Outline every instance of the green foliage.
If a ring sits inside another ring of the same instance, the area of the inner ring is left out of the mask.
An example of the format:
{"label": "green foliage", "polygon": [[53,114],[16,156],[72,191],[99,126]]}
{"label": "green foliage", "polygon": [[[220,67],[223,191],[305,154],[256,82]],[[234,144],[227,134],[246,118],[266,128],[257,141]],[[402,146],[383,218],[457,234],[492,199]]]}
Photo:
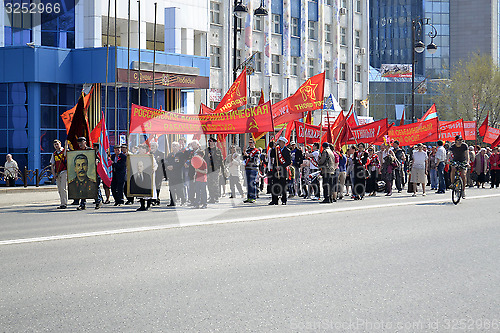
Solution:
{"label": "green foliage", "polygon": [[438,88],[438,95],[435,100],[439,118],[445,120],[454,120],[462,118],[466,121],[477,121],[477,128],[481,125],[489,110],[490,114],[489,119],[490,126],[497,127],[500,121],[500,69],[493,61],[490,55],[486,56],[475,55],[467,61],[460,61],[458,65],[451,70],[451,80],[439,83]]}

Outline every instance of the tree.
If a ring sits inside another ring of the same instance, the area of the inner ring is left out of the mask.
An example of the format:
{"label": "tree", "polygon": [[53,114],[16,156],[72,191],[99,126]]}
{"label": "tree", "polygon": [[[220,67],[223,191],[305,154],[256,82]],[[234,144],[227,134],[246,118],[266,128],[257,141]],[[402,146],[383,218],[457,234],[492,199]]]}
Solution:
{"label": "tree", "polygon": [[489,119],[491,127],[497,127],[500,121],[500,69],[494,62],[490,55],[480,55],[476,54],[466,61],[460,61],[456,67],[451,70],[451,80],[443,81],[439,83],[437,88],[438,94],[435,98],[439,118],[445,120],[454,120],[462,118],[466,121],[477,121],[477,129],[484,120],[489,110],[490,113]]}

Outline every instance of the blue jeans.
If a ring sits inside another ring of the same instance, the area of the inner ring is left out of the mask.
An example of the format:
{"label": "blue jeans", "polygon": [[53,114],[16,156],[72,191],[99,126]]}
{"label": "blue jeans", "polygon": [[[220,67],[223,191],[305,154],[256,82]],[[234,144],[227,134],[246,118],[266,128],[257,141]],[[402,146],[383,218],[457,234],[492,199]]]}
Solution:
{"label": "blue jeans", "polygon": [[438,183],[437,169],[430,169],[430,173],[431,189],[437,189]]}
{"label": "blue jeans", "polygon": [[256,180],[258,171],[254,169],[245,169],[246,178],[247,182],[247,198],[250,199],[256,199],[257,197],[257,189]]}
{"label": "blue jeans", "polygon": [[446,185],[445,184],[445,178],[444,173],[445,163],[443,162],[439,162],[437,169],[437,171],[439,183],[438,191],[443,192],[445,192]]}

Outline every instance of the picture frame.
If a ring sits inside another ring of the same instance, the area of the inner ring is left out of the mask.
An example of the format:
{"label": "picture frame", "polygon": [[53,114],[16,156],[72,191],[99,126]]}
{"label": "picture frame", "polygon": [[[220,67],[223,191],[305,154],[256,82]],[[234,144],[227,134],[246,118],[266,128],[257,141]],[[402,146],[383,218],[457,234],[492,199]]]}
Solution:
{"label": "picture frame", "polygon": [[67,152],[68,196],[69,199],[93,199],[97,198],[99,185],[97,177],[96,154],[94,150],[76,150]]}
{"label": "picture frame", "polygon": [[139,154],[135,155],[129,155],[127,159],[127,197],[153,197],[154,182],[153,159],[153,155],[149,154]]}

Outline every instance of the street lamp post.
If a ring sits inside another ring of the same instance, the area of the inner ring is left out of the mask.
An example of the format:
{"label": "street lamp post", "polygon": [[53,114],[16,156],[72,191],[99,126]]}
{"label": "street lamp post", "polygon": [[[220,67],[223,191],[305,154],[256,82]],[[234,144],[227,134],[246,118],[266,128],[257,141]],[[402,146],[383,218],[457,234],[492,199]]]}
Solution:
{"label": "street lamp post", "polygon": [[437,35],[437,31],[435,27],[429,22],[430,18],[419,18],[412,20],[412,92],[412,96],[411,100],[412,106],[411,113],[412,123],[416,122],[415,121],[415,65],[416,61],[415,56],[415,52],[420,53],[424,52],[425,48],[425,44],[420,40],[417,41],[417,33],[419,36],[422,32],[424,26],[431,26],[431,31],[427,34],[431,38],[431,42],[427,46],[427,50],[430,54],[434,54],[437,50],[437,46],[434,44],[433,40]]}

